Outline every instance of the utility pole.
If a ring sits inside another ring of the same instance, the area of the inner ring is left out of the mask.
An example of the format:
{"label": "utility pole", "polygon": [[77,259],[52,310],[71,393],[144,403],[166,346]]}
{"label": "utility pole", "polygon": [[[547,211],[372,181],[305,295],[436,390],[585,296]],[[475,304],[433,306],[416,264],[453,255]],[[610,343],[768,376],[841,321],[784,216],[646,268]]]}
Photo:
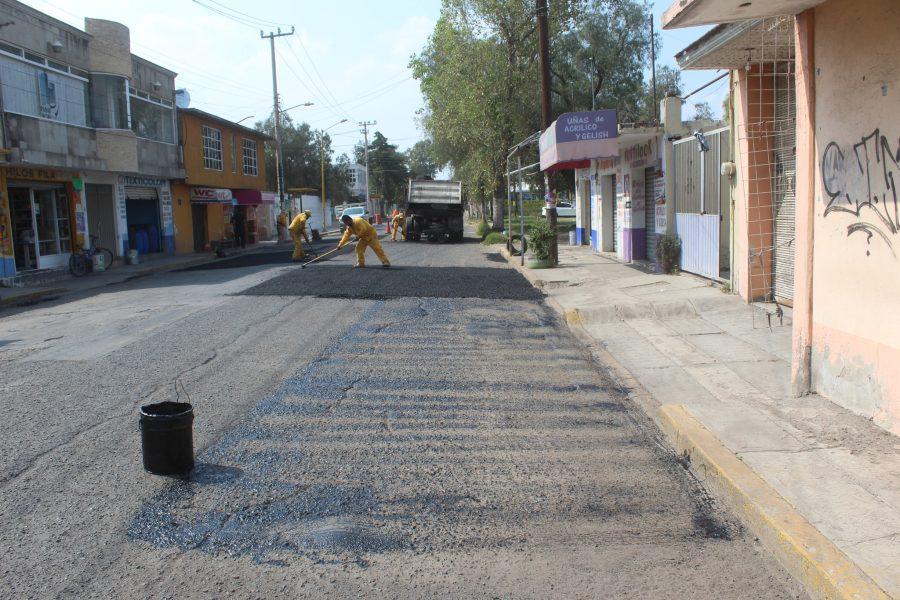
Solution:
{"label": "utility pole", "polygon": [[370,193],[369,176],[368,127],[376,125],[378,121],[365,121],[358,124],[363,128],[362,132],[364,135],[365,171],[366,183],[366,206],[373,218],[374,218],[374,209],[371,204]]}
{"label": "utility pole", "polygon": [[655,26],[653,13],[651,9],[650,16],[650,43],[652,67],[652,76],[653,100],[654,104],[653,109],[654,120],[658,122],[659,118],[659,104],[657,96],[656,67],[655,44]]}
{"label": "utility pole", "polygon": [[280,205],[282,211],[286,210],[284,193],[285,189],[284,180],[284,161],[280,133],[280,120],[279,99],[277,87],[277,78],[274,40],[278,37],[289,36],[294,34],[294,28],[292,27],[291,31],[282,33],[279,27],[276,32],[270,32],[267,36],[260,30],[260,35],[261,39],[269,38],[270,44],[273,91],[273,103],[274,133],[276,149],[276,182]]}
{"label": "utility pole", "polygon": [[[551,85],[548,14],[547,0],[536,0],[536,12],[539,46],[541,85],[541,95],[542,129],[545,130],[551,126],[552,122]],[[546,211],[548,224],[555,233],[551,242],[551,260],[555,266],[558,262],[558,248],[556,235],[557,217],[556,205],[551,202],[551,194],[548,175],[545,171],[544,175]]]}
{"label": "utility pole", "polygon": [[348,119],[344,119],[322,130],[320,138],[320,153],[321,175],[321,198],[323,225],[323,234],[327,229],[326,206],[325,155],[325,150],[324,146],[325,140],[325,135],[329,130],[338,125],[347,122]]}

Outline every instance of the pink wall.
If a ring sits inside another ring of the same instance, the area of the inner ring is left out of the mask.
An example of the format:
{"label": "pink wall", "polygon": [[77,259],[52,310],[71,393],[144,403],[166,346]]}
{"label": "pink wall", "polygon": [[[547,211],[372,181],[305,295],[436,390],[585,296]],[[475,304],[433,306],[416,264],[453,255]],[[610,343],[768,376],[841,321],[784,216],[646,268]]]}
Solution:
{"label": "pink wall", "polygon": [[[896,50],[900,47],[900,3],[895,0],[829,0],[814,10],[813,25],[814,98],[810,102],[815,127],[814,162],[804,170],[798,161],[798,194],[803,180],[811,181],[814,198],[811,232],[798,229],[798,234],[813,239],[810,360],[812,388],[833,401],[874,420],[879,425],[900,435],[900,203],[900,61]],[[802,348],[801,330],[794,341]],[[794,285],[811,285],[797,279]],[[798,255],[798,262],[809,257]]]}

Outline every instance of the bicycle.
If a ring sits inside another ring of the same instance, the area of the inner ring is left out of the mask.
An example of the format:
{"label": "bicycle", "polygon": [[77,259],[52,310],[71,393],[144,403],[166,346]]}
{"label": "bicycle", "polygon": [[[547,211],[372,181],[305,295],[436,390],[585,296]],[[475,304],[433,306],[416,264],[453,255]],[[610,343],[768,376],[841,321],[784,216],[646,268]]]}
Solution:
{"label": "bicycle", "polygon": [[104,268],[108,269],[112,267],[113,259],[113,254],[110,250],[98,246],[100,236],[90,235],[90,246],[72,254],[69,261],[69,269],[73,276],[80,277],[93,270],[93,260],[94,256],[99,255],[103,256]]}

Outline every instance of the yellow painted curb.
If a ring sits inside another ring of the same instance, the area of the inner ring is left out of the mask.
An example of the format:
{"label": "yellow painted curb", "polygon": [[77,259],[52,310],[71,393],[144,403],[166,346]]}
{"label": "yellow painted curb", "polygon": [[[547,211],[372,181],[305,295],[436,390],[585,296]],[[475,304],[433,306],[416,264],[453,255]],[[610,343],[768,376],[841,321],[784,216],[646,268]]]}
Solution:
{"label": "yellow painted curb", "polygon": [[795,578],[802,583],[811,597],[819,599],[874,600],[889,600],[889,596],[854,563],[807,521],[781,496],[748,466],[729,450],[683,406],[670,404],[660,407],[660,423],[677,453],[689,458],[692,472],[718,497],[726,500],[730,506]]}

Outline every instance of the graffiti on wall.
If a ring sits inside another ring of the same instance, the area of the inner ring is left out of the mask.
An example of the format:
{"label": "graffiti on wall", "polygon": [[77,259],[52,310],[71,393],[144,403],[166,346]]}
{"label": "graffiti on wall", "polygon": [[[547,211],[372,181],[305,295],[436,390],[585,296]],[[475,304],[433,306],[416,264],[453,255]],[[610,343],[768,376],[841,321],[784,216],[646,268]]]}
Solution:
{"label": "graffiti on wall", "polygon": [[896,257],[893,245],[900,227],[900,195],[897,187],[900,183],[900,138],[895,148],[888,138],[876,128],[872,133],[863,137],[845,152],[838,143],[833,141],[827,145],[823,153],[821,165],[822,184],[828,197],[824,217],[834,213],[849,213],[858,219],[847,227],[847,236],[858,234],[866,236],[868,256],[873,241],[885,243],[890,252]]}

